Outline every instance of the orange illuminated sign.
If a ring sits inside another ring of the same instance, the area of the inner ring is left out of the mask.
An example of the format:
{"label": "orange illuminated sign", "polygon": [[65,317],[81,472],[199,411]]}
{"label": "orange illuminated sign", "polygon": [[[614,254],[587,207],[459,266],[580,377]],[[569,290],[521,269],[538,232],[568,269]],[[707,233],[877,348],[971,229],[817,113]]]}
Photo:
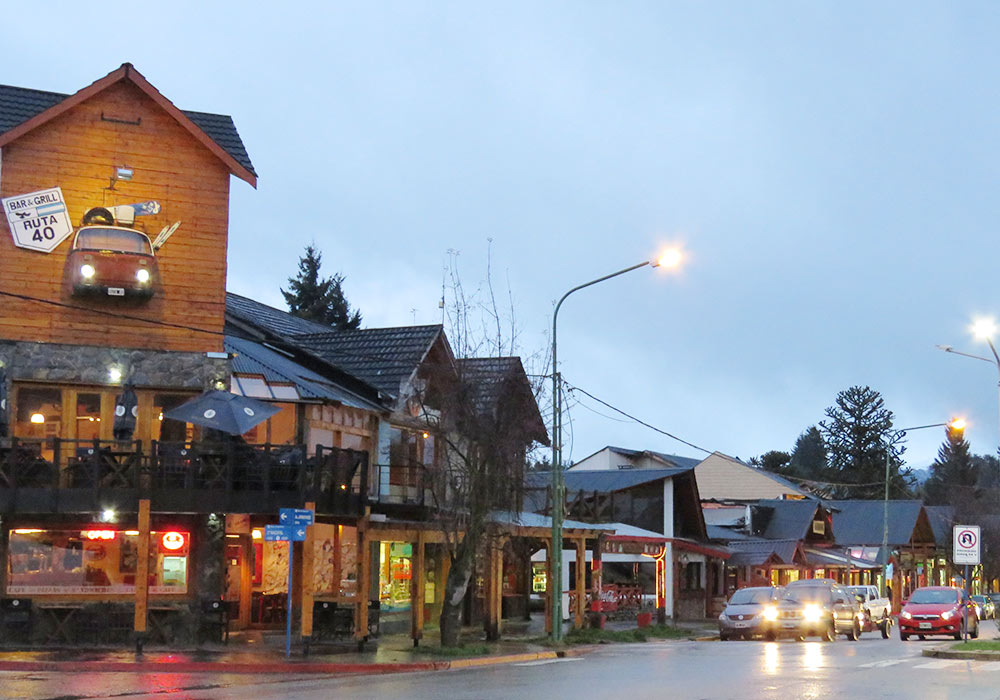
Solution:
{"label": "orange illuminated sign", "polygon": [[81,533],[83,537],[89,540],[114,540],[116,536],[116,531],[112,530],[90,530]]}
{"label": "orange illuminated sign", "polygon": [[179,550],[185,546],[185,538],[183,534],[178,532],[168,532],[163,535],[161,542],[163,548],[172,551]]}

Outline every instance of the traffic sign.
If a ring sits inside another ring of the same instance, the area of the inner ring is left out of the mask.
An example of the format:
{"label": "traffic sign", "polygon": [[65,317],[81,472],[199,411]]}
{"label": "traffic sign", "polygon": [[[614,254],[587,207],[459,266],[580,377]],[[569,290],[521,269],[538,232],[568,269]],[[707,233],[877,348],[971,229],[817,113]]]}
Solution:
{"label": "traffic sign", "polygon": [[294,542],[304,542],[306,538],[306,528],[305,524],[300,526],[289,526],[288,529],[290,533],[290,540]]}
{"label": "traffic sign", "polygon": [[971,525],[956,525],[953,529],[953,563],[960,565],[969,565],[974,566],[980,564],[980,527]]}
{"label": "traffic sign", "polygon": [[305,509],[283,508],[279,510],[279,520],[282,525],[309,526],[314,524],[314,510]]}
{"label": "traffic sign", "polygon": [[266,525],[265,528],[264,537],[265,541],[292,541],[292,529],[290,526],[280,525]]}

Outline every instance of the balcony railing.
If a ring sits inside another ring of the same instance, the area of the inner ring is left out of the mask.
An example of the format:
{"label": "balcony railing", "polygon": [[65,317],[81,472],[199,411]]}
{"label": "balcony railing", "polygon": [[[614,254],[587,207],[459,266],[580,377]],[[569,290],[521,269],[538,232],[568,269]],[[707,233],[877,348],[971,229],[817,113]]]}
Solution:
{"label": "balcony railing", "polygon": [[433,505],[433,497],[430,491],[431,484],[428,478],[427,468],[423,464],[406,463],[402,464],[378,464],[375,473],[376,477],[372,497],[380,503],[386,504],[420,506],[420,507]]}
{"label": "balcony railing", "polygon": [[131,504],[139,497],[150,497],[155,508],[181,512],[269,512],[278,507],[297,507],[312,500],[320,513],[357,515],[363,512],[368,492],[368,453],[317,446],[314,455],[309,455],[304,445],[249,444],[237,442],[153,442],[145,447],[140,441],[62,440],[26,440],[14,438],[0,445],[0,512],[69,512]]}

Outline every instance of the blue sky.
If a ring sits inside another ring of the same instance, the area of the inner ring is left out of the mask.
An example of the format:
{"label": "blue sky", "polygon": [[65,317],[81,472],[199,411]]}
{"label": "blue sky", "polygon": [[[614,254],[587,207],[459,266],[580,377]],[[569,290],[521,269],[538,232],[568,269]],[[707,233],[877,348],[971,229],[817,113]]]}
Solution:
{"label": "blue sky", "polygon": [[[99,19],[86,4],[60,3],[46,10],[44,38],[20,22],[0,26],[0,83],[72,93],[128,60],[180,108],[232,114],[261,178],[257,189],[232,181],[229,289],[280,306],[279,292],[307,242],[322,248],[326,271],[346,274],[346,290],[369,326],[436,322],[446,251],[454,249],[467,286],[483,278],[489,244],[497,281],[512,291],[523,353],[544,350],[554,300],[575,285],[650,257],[665,243],[680,242],[691,255],[680,275],[644,269],[573,296],[560,314],[560,355],[566,380],[690,442],[745,458],[773,449],[790,449],[803,429],[819,421],[839,390],[864,383],[882,392],[900,427],[939,422],[964,413],[974,452],[992,452],[998,442],[996,368],[935,349],[940,342],[975,353],[989,352],[967,332],[974,316],[1000,313],[994,270],[997,257],[1000,75],[1000,7],[994,3],[839,2],[499,3],[171,3],[168,10],[112,1],[102,4]],[[608,410],[589,402],[574,409],[567,450],[577,460],[608,443],[698,456],[698,452],[644,428],[602,417]],[[944,433],[928,429],[910,436],[908,458],[918,468],[931,462]]]}

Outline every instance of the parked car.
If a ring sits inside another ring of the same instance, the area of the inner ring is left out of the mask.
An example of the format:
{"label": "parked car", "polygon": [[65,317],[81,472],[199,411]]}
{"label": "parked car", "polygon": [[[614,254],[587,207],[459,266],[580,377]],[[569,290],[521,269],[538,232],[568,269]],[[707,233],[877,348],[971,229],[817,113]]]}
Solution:
{"label": "parked car", "polygon": [[777,631],[777,602],[781,597],[783,589],[779,587],[753,587],[737,590],[729,600],[725,609],[719,616],[719,624],[720,640],[725,641],[736,637],[747,638],[758,636],[773,639]]}
{"label": "parked car", "polygon": [[876,586],[866,585],[859,585],[855,586],[847,586],[846,590],[859,600],[865,613],[865,620],[862,625],[863,631],[867,632],[877,629],[881,632],[883,639],[889,638],[892,623],[891,610],[891,604],[888,598],[880,595]]}
{"label": "parked car", "polygon": [[899,616],[900,639],[906,641],[914,634],[923,639],[927,636],[936,635],[945,635],[952,636],[957,640],[962,639],[965,629],[965,619],[967,613],[970,637],[977,638],[979,633],[979,621],[974,604],[961,589],[941,586],[917,588],[908,599]]}
{"label": "parked car", "polygon": [[1000,593],[990,593],[986,595],[994,605],[994,617],[997,618],[997,611],[1000,610]]}
{"label": "parked car", "polygon": [[977,607],[977,614],[980,620],[995,618],[995,608],[994,603],[989,596],[983,595],[972,595],[971,598]]}
{"label": "parked car", "polygon": [[833,641],[837,634],[843,634],[853,641],[857,641],[861,634],[864,612],[859,601],[844,588],[831,579],[808,579],[789,583],[778,606],[779,630],[781,634],[803,639],[809,636],[819,636],[827,641]]}
{"label": "parked car", "polygon": [[153,296],[154,288],[158,275],[158,266],[152,245],[146,234],[134,229],[114,225],[114,219],[106,209],[96,208],[85,215],[84,226],[80,227],[75,235],[72,247],[67,257],[65,273],[70,282],[74,295],[81,296],[92,295],[133,298],[144,300]]}

